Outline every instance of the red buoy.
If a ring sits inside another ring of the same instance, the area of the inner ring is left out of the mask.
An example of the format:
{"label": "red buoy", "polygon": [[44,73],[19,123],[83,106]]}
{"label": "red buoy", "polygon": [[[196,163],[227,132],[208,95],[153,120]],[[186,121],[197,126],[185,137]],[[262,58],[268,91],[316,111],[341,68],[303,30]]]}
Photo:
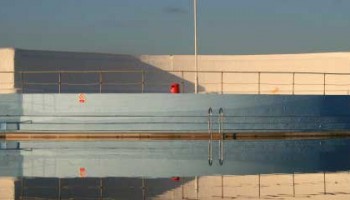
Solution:
{"label": "red buoy", "polygon": [[180,93],[180,87],[178,83],[172,83],[170,88],[170,92],[173,93]]}
{"label": "red buoy", "polygon": [[180,181],[180,177],[171,177],[171,180],[175,182],[176,182]]}

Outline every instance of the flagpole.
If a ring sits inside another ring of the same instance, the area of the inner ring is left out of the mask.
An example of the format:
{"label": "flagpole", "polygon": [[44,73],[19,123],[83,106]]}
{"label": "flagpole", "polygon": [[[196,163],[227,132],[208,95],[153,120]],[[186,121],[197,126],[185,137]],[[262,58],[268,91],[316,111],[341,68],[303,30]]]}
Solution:
{"label": "flagpole", "polygon": [[194,59],[195,69],[195,94],[199,93],[198,92],[198,63],[197,46],[197,0],[193,0],[194,14],[194,55],[195,61]]}

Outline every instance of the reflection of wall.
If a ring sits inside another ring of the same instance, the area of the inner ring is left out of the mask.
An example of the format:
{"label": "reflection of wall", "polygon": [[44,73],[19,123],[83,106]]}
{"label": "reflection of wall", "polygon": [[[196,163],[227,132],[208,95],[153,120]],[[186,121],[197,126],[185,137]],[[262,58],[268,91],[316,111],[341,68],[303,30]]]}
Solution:
{"label": "reflection of wall", "polygon": [[15,198],[15,180],[17,180],[13,177],[0,177],[0,199],[3,200],[14,200]]}
{"label": "reflection of wall", "polygon": [[134,177],[130,178],[113,177],[109,178],[91,178],[75,179],[65,178],[61,179],[49,178],[26,178],[16,181],[16,199],[24,198],[63,199],[73,199],[77,198],[96,199],[157,199],[161,200],[166,199],[251,199],[295,199],[330,199],[350,199],[350,174],[347,172],[339,172],[337,173],[288,174],[273,174],[238,176],[234,176],[228,175],[220,176],[181,177],[179,182],[175,182],[168,178],[154,178],[156,179]]}
{"label": "reflection of wall", "polygon": [[23,158],[20,154],[19,150],[20,146],[18,142],[6,141],[1,141],[0,139],[0,200],[14,200],[15,198],[15,184],[16,178],[14,178],[22,175],[22,166]]}
{"label": "reflection of wall", "polygon": [[[218,146],[216,142],[213,146],[213,166],[208,165],[208,141],[148,141],[128,142],[124,141],[106,142],[89,141],[71,142],[37,142],[33,141],[21,142],[22,149],[33,149],[29,151],[20,151],[21,158],[13,156],[12,161],[7,168],[16,169],[16,162],[20,170],[18,176],[31,177],[54,177],[58,178],[81,177],[80,169],[84,167],[85,176],[90,178],[97,177],[136,177],[163,178],[175,176],[204,176],[220,174],[251,175],[251,174],[290,173],[297,172],[304,173],[345,171],[350,169],[350,162],[347,158],[350,153],[349,140],[341,139],[337,140],[309,140],[255,141],[224,141],[225,154],[224,163],[221,167],[218,162]],[[6,176],[13,176],[18,175],[13,173]]]}
{"label": "reflection of wall", "polygon": [[[146,55],[138,56],[111,54],[60,52],[11,49],[0,49],[0,71],[23,70],[27,71],[54,70],[134,70],[144,69],[152,72],[145,75],[145,92],[168,92],[168,88],[171,82],[184,82],[185,92],[194,92],[194,73],[165,72],[163,71],[179,70],[189,71],[194,70],[194,55]],[[200,93],[221,92],[221,81],[223,84],[223,93],[257,93],[258,74],[234,74],[228,73],[221,76],[220,71],[254,71],[269,72],[273,71],[288,72],[305,72],[350,73],[350,53],[343,53],[286,54],[268,55],[199,55],[199,71],[213,71],[219,73],[199,74]],[[261,93],[274,94],[292,94],[292,74],[262,74],[260,78],[261,84]],[[117,86],[105,86],[102,92],[141,92],[141,85],[125,85],[126,82],[139,83],[142,75],[133,73],[104,75],[104,81],[115,82],[123,85]],[[294,89],[296,94],[323,94],[323,85],[324,77],[320,75],[307,75],[297,74],[294,81],[296,85]],[[326,79],[329,84],[326,89],[328,94],[348,94],[350,90],[349,81],[350,75],[329,75]],[[93,75],[82,75],[74,77],[67,75],[61,80],[71,83],[98,83],[98,74]],[[98,85],[72,86],[64,85],[61,92],[75,92],[80,89],[84,92],[98,92]],[[41,83],[53,81],[58,83],[58,74],[41,76],[27,76],[26,81]],[[28,85],[25,92],[57,92],[57,85],[45,88],[39,85],[32,86]],[[5,86],[13,88],[13,76],[7,75],[1,79],[11,82]],[[20,88],[20,77],[16,76],[16,87]],[[6,87],[0,85],[0,89]]]}

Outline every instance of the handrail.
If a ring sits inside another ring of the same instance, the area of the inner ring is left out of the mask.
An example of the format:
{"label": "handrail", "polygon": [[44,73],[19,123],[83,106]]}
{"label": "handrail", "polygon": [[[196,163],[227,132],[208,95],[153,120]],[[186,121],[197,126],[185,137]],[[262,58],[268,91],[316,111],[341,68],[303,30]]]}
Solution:
{"label": "handrail", "polygon": [[[132,85],[134,91],[142,93],[146,91],[163,92],[168,90],[164,89],[173,81],[181,83],[182,87],[182,91],[191,92],[185,86],[184,78],[187,73],[194,73],[197,71],[189,70],[151,70],[138,69],[134,70],[84,70],[80,71],[74,70],[30,71],[0,71],[0,74],[14,74],[14,81],[5,84],[13,84],[13,88],[8,89],[4,87],[4,83],[0,81],[0,90],[8,90],[15,89],[24,93],[41,91],[62,93],[61,92],[85,91],[86,87],[94,86],[87,89],[91,92],[116,92],[124,89],[119,86]],[[350,83],[337,78],[334,76],[350,76],[350,73],[315,72],[269,71],[212,71],[198,71],[199,74],[213,74],[218,78],[213,81],[200,81],[200,85],[204,88],[200,92],[210,92],[240,94],[248,93],[257,94],[306,94],[310,93],[315,94],[335,94],[350,95]],[[115,73],[122,73],[139,74],[138,81],[134,78],[128,82],[122,81],[116,82],[112,80]],[[155,82],[157,79],[148,78],[149,74],[156,74],[159,73],[168,73],[174,76],[174,80],[165,81],[161,83]],[[229,76],[223,76],[226,74],[257,74],[247,80],[243,79],[235,80]],[[271,75],[273,74],[281,74],[288,75],[287,79],[272,81],[266,81],[266,75]],[[77,79],[77,82],[71,82],[74,78],[75,74],[92,74],[90,78],[94,80],[87,81],[81,77]],[[48,74],[52,74],[51,83],[40,79],[40,77],[44,77]],[[321,76],[316,79],[304,79],[306,75],[313,76]],[[216,91],[212,91],[210,88],[213,84],[218,86]],[[242,91],[238,85],[249,86]],[[112,87],[109,85],[119,85],[118,89]],[[79,89],[69,86],[81,86]],[[104,78],[111,73],[111,77]],[[191,80],[185,80],[192,84]],[[163,86],[162,90],[157,86]],[[153,87],[158,88],[153,91]],[[42,86],[48,86],[44,89]],[[58,87],[51,87],[56,85]],[[206,89],[207,85],[209,89]]]}
{"label": "handrail", "polygon": [[[31,71],[0,71],[0,73],[9,73],[13,74],[16,73],[21,74],[19,73],[30,74],[34,74],[55,73],[82,73],[80,74],[87,73],[143,73],[141,72],[147,73],[151,72],[152,73],[167,73],[165,72],[174,73],[194,73],[197,71],[191,70],[166,70],[162,71],[148,70],[143,70],[139,69],[141,70],[80,70],[82,71],[76,70],[53,70]],[[350,75],[350,73],[328,72],[304,72],[282,71],[235,71],[231,70],[223,71],[208,70],[204,70],[202,71],[198,71],[198,73],[246,73],[250,74],[248,73],[275,74],[303,74],[322,75],[324,74],[329,75]]]}
{"label": "handrail", "polygon": [[224,124],[224,113],[223,108],[220,108],[219,111],[219,116],[218,120],[219,126],[219,134],[220,138],[219,141],[219,164],[222,165],[223,165],[224,161],[224,130],[223,132],[224,126],[223,128]]}
{"label": "handrail", "polygon": [[213,162],[213,158],[212,153],[213,155],[212,148],[212,142],[213,138],[212,127],[212,109],[211,106],[208,110],[208,132],[209,136],[208,145],[208,162],[210,166],[211,166]]}

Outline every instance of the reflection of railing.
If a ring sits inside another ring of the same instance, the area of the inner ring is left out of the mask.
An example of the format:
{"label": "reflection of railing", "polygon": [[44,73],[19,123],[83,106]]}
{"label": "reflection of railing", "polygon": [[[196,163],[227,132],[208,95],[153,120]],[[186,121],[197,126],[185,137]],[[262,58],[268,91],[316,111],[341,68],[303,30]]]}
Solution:
{"label": "reflection of railing", "polygon": [[[15,89],[24,93],[46,91],[59,93],[76,92],[69,88],[79,87],[74,90],[84,91],[84,88],[93,87],[90,92],[102,93],[110,91],[107,89],[112,87],[112,92],[119,92],[113,90],[117,87],[124,88],[124,92],[129,88],[133,87],[133,92],[143,93],[146,92],[166,92],[171,82],[178,82],[181,86],[181,91],[188,93],[194,92],[194,87],[193,82],[195,71],[174,71],[118,70],[93,70],[88,71],[29,71],[7,72],[0,72],[0,91]],[[222,94],[228,93],[267,94],[350,94],[350,73],[329,73],[307,72],[273,72],[251,71],[198,71],[200,92],[209,93],[213,92]],[[46,87],[50,89],[40,89],[40,87]]]}

